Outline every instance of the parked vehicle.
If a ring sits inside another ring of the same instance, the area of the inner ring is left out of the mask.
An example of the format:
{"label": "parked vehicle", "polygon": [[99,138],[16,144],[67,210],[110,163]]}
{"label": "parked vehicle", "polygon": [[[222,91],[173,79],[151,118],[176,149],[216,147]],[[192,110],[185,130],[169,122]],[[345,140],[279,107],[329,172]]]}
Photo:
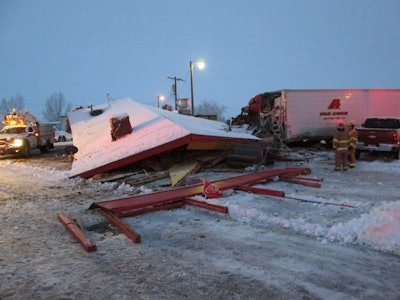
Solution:
{"label": "parked vehicle", "polygon": [[400,117],[400,89],[330,89],[324,90],[281,90],[259,94],[251,98],[247,106],[242,108],[242,114],[232,120],[232,124],[248,124],[254,128],[254,133],[258,136],[272,135],[277,139],[286,143],[308,140],[315,140],[332,139],[337,123],[351,121],[358,125],[370,116],[389,117],[389,116]]}
{"label": "parked vehicle", "polygon": [[385,152],[392,153],[396,159],[400,159],[400,140],[399,136],[400,132],[400,118],[378,118],[367,118],[361,127],[357,128],[358,136],[358,141],[356,151],[356,158],[359,158],[362,152]]}
{"label": "parked vehicle", "polygon": [[0,132],[0,155],[13,154],[22,155],[26,157],[29,156],[31,150],[38,148],[41,153],[48,152],[49,150],[54,148],[54,136],[55,132],[54,127],[50,124],[40,124],[32,115],[27,112],[18,112],[14,109],[12,113],[6,115],[2,123],[5,125]]}
{"label": "parked vehicle", "polygon": [[55,131],[55,142],[63,142],[72,141],[72,134],[69,133],[65,131]]}

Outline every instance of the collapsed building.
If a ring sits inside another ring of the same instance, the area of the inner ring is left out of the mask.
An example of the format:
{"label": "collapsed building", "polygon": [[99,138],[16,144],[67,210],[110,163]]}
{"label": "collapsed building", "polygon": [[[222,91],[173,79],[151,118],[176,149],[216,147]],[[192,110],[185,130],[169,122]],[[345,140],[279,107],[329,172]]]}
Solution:
{"label": "collapsed building", "polygon": [[[69,114],[69,119],[74,140],[74,145],[77,149],[71,169],[71,176],[88,178],[98,174],[108,172],[125,167],[141,161],[181,150],[186,152],[207,151],[221,151],[231,155],[232,160],[240,160],[241,155],[235,146],[264,142],[259,138],[249,133],[232,130],[226,123],[217,121],[183,115],[138,103],[129,98],[125,98],[94,107],[83,108],[77,109]],[[252,159],[263,160],[263,147],[257,146],[254,148],[261,154],[253,155],[254,150],[244,150],[249,153],[247,159],[250,164]]]}

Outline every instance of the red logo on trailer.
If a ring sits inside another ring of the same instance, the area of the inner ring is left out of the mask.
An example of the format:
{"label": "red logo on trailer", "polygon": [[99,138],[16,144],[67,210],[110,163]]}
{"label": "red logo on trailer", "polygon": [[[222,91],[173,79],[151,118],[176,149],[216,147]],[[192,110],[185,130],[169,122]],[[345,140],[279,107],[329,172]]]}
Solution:
{"label": "red logo on trailer", "polygon": [[334,119],[343,118],[343,116],[347,116],[348,115],[348,111],[342,111],[341,103],[340,99],[333,99],[327,108],[327,110],[340,110],[338,111],[326,111],[320,112],[320,116],[323,117],[324,120]]}
{"label": "red logo on trailer", "polygon": [[328,105],[328,109],[341,109],[341,106],[340,99],[333,99],[329,106]]}

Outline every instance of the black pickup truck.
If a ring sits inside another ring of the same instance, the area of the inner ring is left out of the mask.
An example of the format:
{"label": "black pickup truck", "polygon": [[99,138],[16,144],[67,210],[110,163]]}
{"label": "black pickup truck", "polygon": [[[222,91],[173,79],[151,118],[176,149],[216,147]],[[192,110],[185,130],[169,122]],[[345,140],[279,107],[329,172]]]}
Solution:
{"label": "black pickup truck", "polygon": [[386,117],[384,118],[378,117],[374,118],[370,118],[366,119],[362,126],[356,129],[358,133],[358,141],[356,151],[356,157],[359,159],[361,152],[387,152],[393,154],[396,159],[400,159],[400,136],[399,138],[400,130],[400,118],[392,118]]}

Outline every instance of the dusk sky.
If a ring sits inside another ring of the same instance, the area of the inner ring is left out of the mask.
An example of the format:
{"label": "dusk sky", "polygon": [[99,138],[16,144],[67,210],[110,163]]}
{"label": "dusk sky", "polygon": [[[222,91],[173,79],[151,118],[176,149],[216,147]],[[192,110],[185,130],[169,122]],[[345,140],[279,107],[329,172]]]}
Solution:
{"label": "dusk sky", "polygon": [[205,101],[212,101],[227,107],[225,118],[237,116],[252,96],[262,92],[285,89],[376,88],[400,88],[400,0],[196,0],[79,0],[28,0],[0,0],[0,99],[7,99],[20,93],[25,100],[25,107],[41,119],[46,99],[54,92],[62,92],[66,100],[74,106],[107,103],[107,92],[113,100],[128,97],[142,103],[157,106],[157,95],[166,95],[168,104],[174,105],[171,89],[173,82],[168,76],[181,78],[177,86],[178,98],[190,98],[189,62],[203,59],[206,64],[205,70],[193,69],[195,105]]}

